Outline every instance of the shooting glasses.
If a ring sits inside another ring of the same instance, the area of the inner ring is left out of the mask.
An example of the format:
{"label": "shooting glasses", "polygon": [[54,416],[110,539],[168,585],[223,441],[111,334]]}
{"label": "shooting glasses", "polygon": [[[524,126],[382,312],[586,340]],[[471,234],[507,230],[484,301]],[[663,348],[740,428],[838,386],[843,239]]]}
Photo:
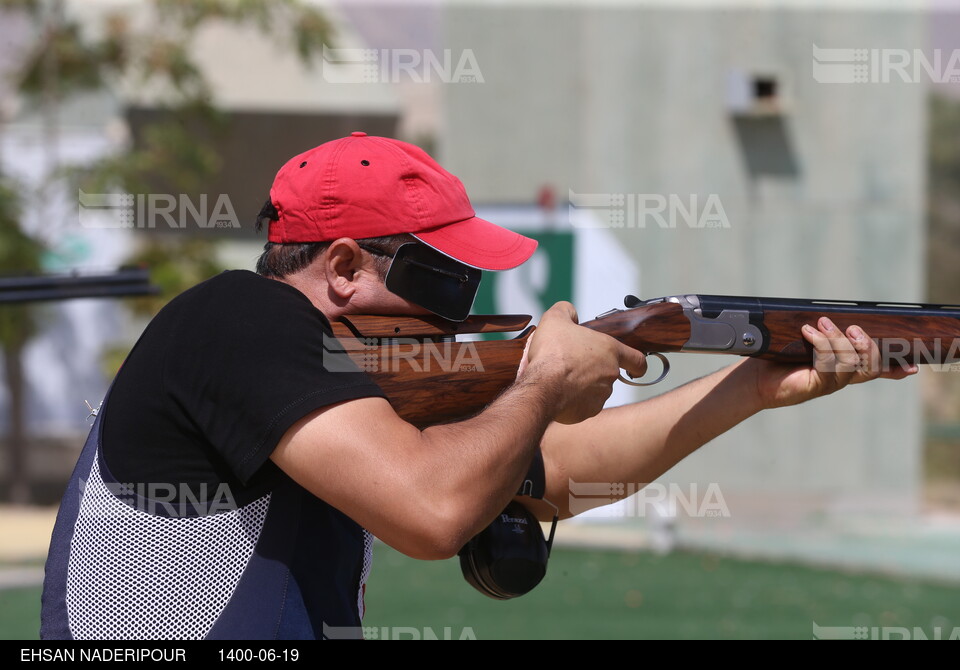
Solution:
{"label": "shooting glasses", "polygon": [[[385,281],[386,288],[394,294],[449,320],[459,322],[467,318],[474,302],[482,275],[482,271],[462,263],[422,243],[412,242],[401,245],[394,254]],[[369,252],[385,256],[391,254],[378,248],[358,242],[358,246]]]}

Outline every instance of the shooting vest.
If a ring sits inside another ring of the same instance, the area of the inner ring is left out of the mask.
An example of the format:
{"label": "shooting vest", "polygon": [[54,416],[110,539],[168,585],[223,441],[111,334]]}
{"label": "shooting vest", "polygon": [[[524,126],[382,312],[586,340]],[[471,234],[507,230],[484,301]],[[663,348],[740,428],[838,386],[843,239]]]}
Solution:
{"label": "shooting vest", "polygon": [[205,504],[175,505],[144,496],[144,489],[115,482],[101,454],[102,424],[108,401],[103,402],[62,499],[46,564],[42,599],[41,638],[45,639],[314,639],[322,637],[361,637],[364,587],[371,564],[373,537],[350,519],[283,476],[270,493],[239,508],[218,500]]}

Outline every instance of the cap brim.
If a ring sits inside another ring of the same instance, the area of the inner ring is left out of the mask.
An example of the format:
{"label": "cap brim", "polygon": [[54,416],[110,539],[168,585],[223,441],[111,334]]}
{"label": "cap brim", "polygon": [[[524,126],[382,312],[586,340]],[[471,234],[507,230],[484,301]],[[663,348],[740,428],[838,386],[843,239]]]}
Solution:
{"label": "cap brim", "polygon": [[414,232],[414,237],[431,247],[452,258],[477,269],[497,271],[511,269],[520,265],[531,257],[538,245],[537,241],[477,217],[468,219],[431,230]]}

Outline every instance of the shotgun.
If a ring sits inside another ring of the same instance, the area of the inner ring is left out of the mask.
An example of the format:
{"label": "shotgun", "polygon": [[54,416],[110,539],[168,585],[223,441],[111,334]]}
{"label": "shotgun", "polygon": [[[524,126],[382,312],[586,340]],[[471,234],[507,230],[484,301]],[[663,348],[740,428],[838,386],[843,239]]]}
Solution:
{"label": "shotgun", "polygon": [[87,298],[99,298],[156,295],[160,290],[151,284],[148,270],[142,268],[126,267],[109,273],[96,273],[86,274],[76,273],[41,275],[0,276],[0,304],[5,304]]}
{"label": "shotgun", "polygon": [[[833,300],[814,300],[689,294],[643,300],[627,295],[624,309],[613,309],[581,325],[607,334],[663,362],[663,372],[653,382],[624,382],[647,386],[663,380],[670,368],[664,353],[716,353],[755,357],[789,364],[812,365],[814,350],[801,334],[803,324],[815,325],[820,316],[827,316],[842,330],[857,324],[877,341],[884,366],[913,363],[960,367],[960,306]],[[335,340],[325,344],[325,354],[348,357],[381,387],[400,416],[419,427],[468,418],[482,410],[514,381],[526,342],[534,328],[529,326],[530,315],[474,315],[459,323],[434,316],[390,316],[348,315],[331,324]],[[457,335],[519,332],[513,339],[457,342]]]}

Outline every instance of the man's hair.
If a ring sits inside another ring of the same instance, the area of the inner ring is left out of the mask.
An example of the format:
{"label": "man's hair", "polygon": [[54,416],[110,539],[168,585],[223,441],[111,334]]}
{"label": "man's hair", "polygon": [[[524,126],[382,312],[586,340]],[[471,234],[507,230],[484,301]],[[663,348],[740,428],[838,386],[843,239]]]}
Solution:
{"label": "man's hair", "polygon": [[[267,242],[261,255],[257,260],[256,272],[264,277],[283,278],[303,270],[328,248],[330,242],[300,243],[281,243]],[[403,234],[355,240],[362,245],[381,250],[389,255],[373,254],[374,262],[381,279],[385,277],[395,250],[400,245],[415,240],[411,235]],[[256,227],[258,232],[262,229],[264,222],[277,221],[280,215],[269,198],[257,216]]]}

